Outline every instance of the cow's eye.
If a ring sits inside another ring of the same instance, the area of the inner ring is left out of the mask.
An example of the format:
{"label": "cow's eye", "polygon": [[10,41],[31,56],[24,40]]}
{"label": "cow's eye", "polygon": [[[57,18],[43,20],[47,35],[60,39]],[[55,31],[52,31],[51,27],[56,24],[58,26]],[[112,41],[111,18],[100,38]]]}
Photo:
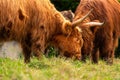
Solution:
{"label": "cow's eye", "polygon": [[40,25],[40,29],[44,29],[44,28],[43,24],[41,27]]}

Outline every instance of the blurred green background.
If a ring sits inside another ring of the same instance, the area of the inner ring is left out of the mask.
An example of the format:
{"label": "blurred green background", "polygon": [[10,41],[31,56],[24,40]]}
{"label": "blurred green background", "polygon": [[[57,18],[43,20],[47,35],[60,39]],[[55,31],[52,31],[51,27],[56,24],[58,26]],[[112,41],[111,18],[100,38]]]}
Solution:
{"label": "blurred green background", "polygon": [[70,9],[74,12],[76,8],[80,1],[81,0],[52,0],[50,1],[54,4],[58,11],[59,10],[60,11],[65,10],[69,10]]}

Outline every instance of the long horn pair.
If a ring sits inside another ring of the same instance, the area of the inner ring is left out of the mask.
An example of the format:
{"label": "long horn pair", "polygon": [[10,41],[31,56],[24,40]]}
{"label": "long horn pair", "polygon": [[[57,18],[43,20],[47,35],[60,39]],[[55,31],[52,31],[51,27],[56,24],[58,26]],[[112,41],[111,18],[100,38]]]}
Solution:
{"label": "long horn pair", "polygon": [[89,16],[92,11],[94,10],[92,8],[87,14],[78,20],[73,22],[72,25],[74,28],[76,26]]}

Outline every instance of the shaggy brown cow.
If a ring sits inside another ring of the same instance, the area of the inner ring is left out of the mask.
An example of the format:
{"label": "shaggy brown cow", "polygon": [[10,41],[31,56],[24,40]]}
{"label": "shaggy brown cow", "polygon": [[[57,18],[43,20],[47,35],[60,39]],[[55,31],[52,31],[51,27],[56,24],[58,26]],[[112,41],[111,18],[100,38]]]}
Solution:
{"label": "shaggy brown cow", "polygon": [[[80,32],[82,32],[80,34],[76,36],[76,38],[81,37],[81,40],[83,40],[82,43],[83,41],[83,45],[79,44],[81,45],[76,44],[78,43],[75,44],[75,41],[74,44],[75,45],[77,45],[80,47],[78,48],[82,50],[78,52],[80,52],[82,53],[78,56],[77,57],[76,55],[75,52],[73,56],[76,56],[77,59],[79,56],[79,60],[80,59],[85,62],[86,58],[91,56],[91,54],[93,46],[94,35],[97,30],[99,27],[98,26],[94,26],[90,27],[92,26],[86,27],[79,26],[81,30]],[[74,15],[71,19],[69,16],[71,16],[75,14],[71,12],[73,11],[68,11],[70,10],[66,11],[62,11],[63,16],[68,20],[71,21],[73,21]],[[57,41],[55,40],[59,41],[59,44],[56,45],[60,45],[60,43],[64,46],[65,42],[64,40],[64,42],[57,39],[54,40]],[[70,49],[69,52],[67,55],[70,55],[71,51],[70,53]],[[68,43],[71,43],[70,39],[69,41],[68,39]],[[76,54],[77,52],[77,47],[76,49]],[[68,45],[71,46],[71,44]],[[93,25],[92,23],[91,25]],[[92,32],[91,30],[92,28]],[[60,47],[62,46],[58,46]],[[75,48],[74,46],[73,48]]]}
{"label": "shaggy brown cow", "polygon": [[[60,55],[63,56],[72,58],[74,57],[76,59],[80,59],[78,60],[83,59],[81,60],[85,61],[86,55],[87,57],[92,50],[93,44],[93,33],[95,33],[95,29],[97,28],[95,25],[95,28],[93,32],[90,30],[89,29],[89,28],[91,26],[88,25],[89,27],[84,27],[82,29],[81,25],[78,29],[78,27],[75,28],[75,30],[73,30],[69,36],[67,35],[68,36],[64,35],[58,35],[54,36],[54,37],[51,44],[53,46],[58,50],[60,51]],[[74,13],[67,11],[62,11],[66,13],[64,14],[62,13],[65,18],[70,21],[74,20],[72,19],[74,18],[70,18],[68,17]],[[96,25],[100,24],[99,25],[99,26],[103,25],[101,23],[97,23]],[[93,24],[94,23],[90,24],[93,25]],[[86,51],[90,50],[89,51],[89,52]],[[82,56],[81,53],[81,51],[82,52]],[[85,25],[85,24],[81,24],[84,25]],[[89,23],[86,24],[87,25]],[[81,50],[82,47],[82,51]]]}
{"label": "shaggy brown cow", "polygon": [[[91,54],[93,46],[94,34],[96,31],[98,27],[94,26],[96,27],[92,27],[93,31],[90,30],[88,26],[88,28],[83,28],[80,26],[79,26],[81,29],[80,33],[81,32],[80,34],[76,36],[76,38],[81,37],[81,40],[83,40],[82,43],[83,45],[80,44],[80,45],[74,42],[74,45],[78,45],[79,50],[79,54],[77,57],[75,53],[74,54],[73,56],[70,57],[76,56],[76,58],[80,57],[78,58],[80,59],[81,57],[81,60],[85,62],[86,58],[91,56]],[[67,20],[72,21],[73,21],[74,15],[74,14],[71,10],[68,10],[60,12],[62,13],[62,14]],[[61,44],[63,45],[61,46],[66,46],[64,44],[67,43],[71,43],[71,40],[69,39],[65,39],[64,43],[63,41],[60,41],[60,39],[58,40],[58,37],[64,37],[62,36],[57,36],[57,38],[55,38],[55,42],[58,41],[59,41],[60,42],[56,44],[58,45],[62,45]],[[70,53],[72,52],[69,50],[69,53],[67,55],[73,54],[74,53]],[[72,47],[72,48],[76,48],[76,49],[73,50],[76,50],[76,54],[77,53],[77,49],[76,47]],[[68,47],[72,45],[71,44],[69,45],[68,46]],[[60,47],[62,47],[60,46],[58,46]],[[65,56],[67,57],[69,56]]]}
{"label": "shaggy brown cow", "polygon": [[[64,57],[71,58],[80,59],[81,57],[81,49],[83,42],[83,40],[81,36],[81,29],[77,27],[75,28],[74,29],[71,33],[70,35],[55,35],[51,41],[48,47],[46,50],[45,56],[46,55],[50,54],[49,53],[49,52],[48,48],[51,46],[55,48],[55,51],[56,49],[61,57],[66,56]],[[66,18],[64,19],[68,20],[72,22],[74,15],[74,13],[70,10],[64,10],[66,11],[61,11],[61,14]]]}
{"label": "shaggy brown cow", "polygon": [[54,6],[53,6],[49,0],[0,0],[0,41],[3,42],[7,41],[14,40],[20,43],[21,43],[22,47],[24,53],[23,53],[25,58],[24,60],[25,62],[29,62],[30,61],[31,51],[39,58],[42,55],[40,54],[45,52],[44,51],[48,44],[51,39],[52,41],[53,36],[58,34],[61,35],[67,35],[74,31],[75,26],[84,19],[87,17],[85,16],[81,19],[77,21],[72,23],[69,21],[65,20],[65,19],[61,14],[61,13],[56,10]]}
{"label": "shaggy brown cow", "polygon": [[[74,21],[86,14],[90,9],[93,9],[93,11],[88,18],[85,18],[87,19],[83,21],[83,23],[86,22],[84,23],[96,20],[103,22],[104,22],[104,25],[97,30],[95,34],[94,45],[94,47],[92,53],[92,59],[94,63],[98,63],[99,56],[100,54],[100,57],[109,63],[113,63],[114,53],[114,51],[118,44],[118,38],[120,35],[120,9],[119,11],[120,6],[119,2],[116,0],[81,0],[81,1],[79,5],[76,10],[75,15]],[[85,25],[82,27],[86,27]]]}
{"label": "shaggy brown cow", "polygon": [[57,48],[59,52],[61,57],[66,56],[64,57],[70,58],[74,58],[78,60],[82,59],[81,58],[81,48],[83,45],[83,41],[82,36],[80,32],[81,31],[78,27],[78,30],[76,26],[75,30],[73,30],[73,33],[72,31],[70,35],[58,35],[54,36],[54,37],[51,42],[50,45],[54,47],[55,48]]}

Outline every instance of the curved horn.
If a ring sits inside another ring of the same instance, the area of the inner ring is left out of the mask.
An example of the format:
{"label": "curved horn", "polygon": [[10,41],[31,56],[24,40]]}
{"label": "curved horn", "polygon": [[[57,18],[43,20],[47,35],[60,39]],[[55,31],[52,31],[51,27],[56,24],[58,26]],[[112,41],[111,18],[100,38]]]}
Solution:
{"label": "curved horn", "polygon": [[104,22],[100,23],[101,22],[90,22],[82,24],[82,26],[101,26],[105,23]]}
{"label": "curved horn", "polygon": [[82,22],[82,21],[88,17],[93,10],[92,8],[86,15],[76,21],[75,20],[72,24],[73,27],[77,25]]}

